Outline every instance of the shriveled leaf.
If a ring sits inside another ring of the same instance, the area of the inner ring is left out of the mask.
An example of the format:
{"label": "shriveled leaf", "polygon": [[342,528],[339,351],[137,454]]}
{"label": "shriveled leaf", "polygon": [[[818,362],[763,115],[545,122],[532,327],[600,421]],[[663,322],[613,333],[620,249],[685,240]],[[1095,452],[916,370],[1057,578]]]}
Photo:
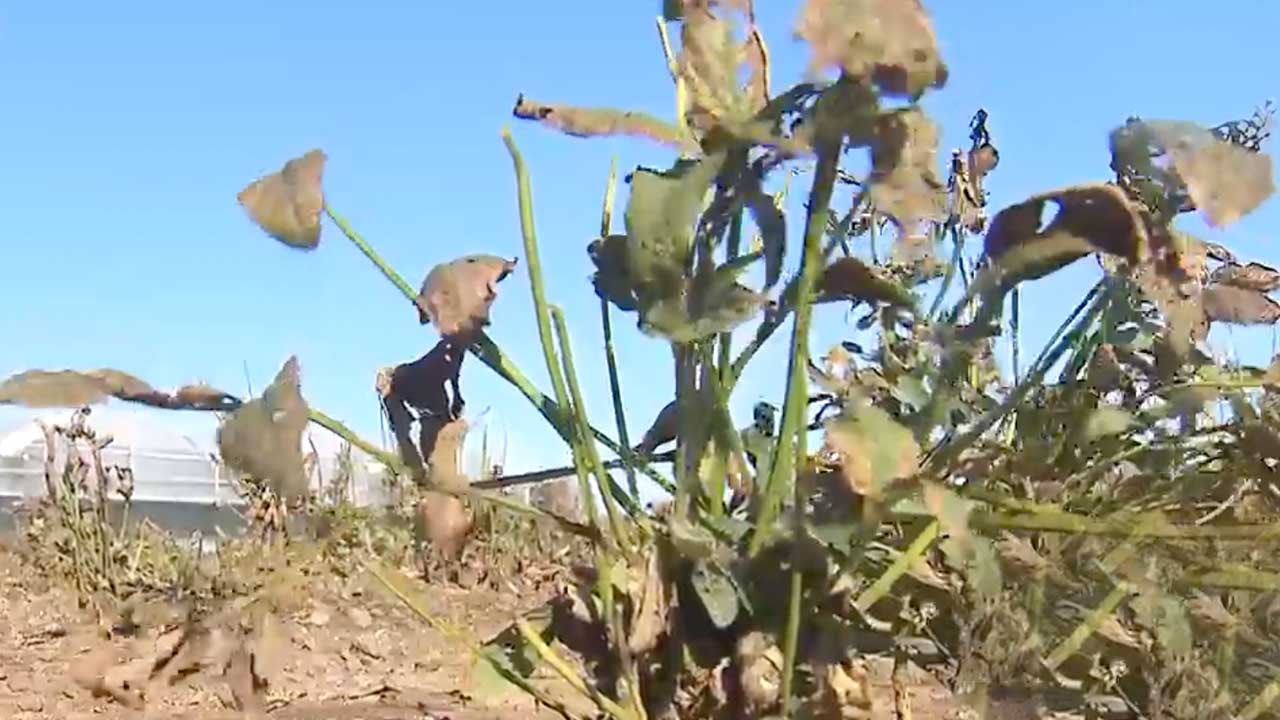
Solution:
{"label": "shriveled leaf", "polygon": [[270,483],[279,495],[289,498],[305,495],[307,488],[301,446],[302,435],[309,420],[309,409],[301,394],[299,366],[296,357],[290,357],[261,396],[244,404],[227,418],[217,431],[217,443],[223,461],[234,469]]}
{"label": "shriveled leaf", "polygon": [[840,454],[842,473],[851,490],[861,495],[878,498],[886,487],[895,481],[911,476],[916,471],[919,460],[920,449],[911,432],[883,410],[873,405],[861,403],[828,422],[826,429],[826,443],[831,449]]}
{"label": "shriveled leaf", "polygon": [[1084,427],[1084,437],[1087,442],[1103,437],[1122,433],[1130,427],[1133,421],[1132,415],[1126,410],[1118,406],[1105,405],[1097,408],[1089,414]]}
{"label": "shriveled leaf", "polygon": [[180,388],[172,394],[157,390],[144,381],[128,373],[113,369],[100,369],[83,372],[66,370],[55,371],[33,370],[14,375],[0,384],[0,404],[16,404],[34,408],[51,407],[76,407],[101,403],[112,397],[122,400],[167,409],[232,410],[241,405],[238,398],[204,385],[190,385]]}
{"label": "shriveled leaf", "polygon": [[926,89],[943,87],[949,72],[940,57],[933,27],[919,0],[807,0],[796,31],[812,48],[811,70],[837,65],[852,77],[871,79],[884,93],[902,96],[917,96]]}
{"label": "shriveled leaf", "polygon": [[627,267],[628,247],[628,237],[624,235],[612,235],[594,240],[588,247],[588,254],[596,268],[592,276],[593,286],[598,297],[605,299],[624,311],[634,311],[639,309],[639,302],[634,284]]}
{"label": "shriveled leaf", "polygon": [[869,265],[856,257],[842,257],[831,264],[824,271],[819,284],[818,302],[837,300],[857,300],[867,302],[883,302],[891,305],[910,306],[915,302],[911,293],[889,278],[878,268]]}
{"label": "shriveled leaf", "polygon": [[641,328],[647,333],[656,334],[676,342],[691,342],[733,329],[757,315],[767,300],[767,296],[743,286],[734,279],[738,269],[725,266],[716,270],[704,284],[695,279],[687,295],[681,294],[658,300],[642,311]]}
{"label": "shriveled leaf", "polygon": [[520,94],[512,112],[516,118],[535,121],[569,135],[579,137],[614,136],[626,136],[647,138],[677,149],[689,148],[689,142],[678,127],[646,113],[600,108],[577,107],[559,104],[550,104],[532,100]]}
{"label": "shriveled leaf", "polygon": [[1206,317],[1211,321],[1245,325],[1252,324],[1273,324],[1280,320],[1280,304],[1262,292],[1231,285],[1214,284],[1204,288],[1201,294],[1202,306]]}
{"label": "shriveled leaf", "polygon": [[946,186],[936,175],[936,150],[938,139],[937,126],[919,109],[905,109],[884,114],[877,120],[872,155],[873,168],[868,180],[871,184],[870,196],[875,207],[890,216],[905,235],[917,235],[922,221],[942,219],[946,214]]}
{"label": "shriveled leaf", "polygon": [[490,309],[497,296],[497,285],[515,269],[518,260],[489,255],[478,254],[465,256],[433,267],[422,284],[418,298],[427,311],[418,310],[421,324],[433,323],[441,335],[448,337],[469,338],[490,323]]}
{"label": "shriveled leaf", "polygon": [[663,572],[661,557],[656,549],[651,549],[636,587],[632,588],[630,593],[634,603],[627,640],[630,652],[637,656],[654,649],[667,629],[671,603],[670,590]]}
{"label": "shriveled leaf", "polygon": [[739,606],[739,595],[734,582],[727,572],[714,563],[706,561],[696,561],[690,576],[691,583],[714,625],[721,630],[730,626],[738,616]]}
{"label": "shriveled leaf", "polygon": [[[1147,233],[1139,215],[1121,190],[1107,183],[1077,186],[1038,195],[1003,210],[992,219],[985,241],[986,256],[998,266],[1006,281],[1032,280],[1049,274],[1093,252],[1101,252],[1137,261],[1147,256]],[[1047,225],[1042,225],[1041,216],[1050,203],[1057,205],[1057,213]]]}
{"label": "shriveled leaf", "polygon": [[302,249],[314,249],[320,241],[320,214],[324,207],[323,176],[326,154],[318,149],[314,149],[301,156],[287,161],[281,170],[262,177],[246,186],[237,196],[238,201],[256,224],[270,236],[289,246]]}
{"label": "shriveled leaf", "polygon": [[1211,282],[1223,285],[1229,285],[1259,292],[1268,293],[1280,289],[1280,271],[1267,265],[1255,261],[1244,265],[1234,264],[1223,265],[1213,272],[1210,278]]}
{"label": "shriveled leaf", "polygon": [[720,168],[724,155],[718,155],[696,161],[680,161],[671,170],[664,172],[642,168],[635,171],[630,178],[630,194],[625,214],[628,243],[627,267],[641,297],[669,298],[679,292],[686,267],[691,255],[695,222],[702,209],[705,196]]}
{"label": "shriveled leaf", "polygon": [[731,25],[725,19],[718,17],[709,5],[699,4],[692,7],[687,7],[681,27],[681,51],[679,59],[679,70],[689,94],[690,110],[695,126],[705,131],[727,121],[737,121],[748,117],[751,112],[738,81],[738,69],[743,59],[742,48],[734,39]]}
{"label": "shriveled leaf", "polygon": [[1035,548],[1027,538],[1007,532],[1003,532],[995,547],[998,554],[1005,563],[1017,572],[1032,577],[1041,577],[1050,570],[1050,564]]}

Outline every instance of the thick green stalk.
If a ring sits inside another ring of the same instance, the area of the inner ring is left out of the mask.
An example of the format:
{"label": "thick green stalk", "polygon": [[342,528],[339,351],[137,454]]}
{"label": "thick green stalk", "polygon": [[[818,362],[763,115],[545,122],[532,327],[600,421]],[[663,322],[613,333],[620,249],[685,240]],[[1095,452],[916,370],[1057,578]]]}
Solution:
{"label": "thick green stalk", "polygon": [[[566,323],[561,309],[553,305],[550,309],[560,344],[560,352],[564,365],[564,371],[579,432],[575,453],[581,453],[584,465],[590,468],[595,473],[599,490],[615,540],[624,550],[629,548],[629,541],[623,524],[614,503],[611,477],[603,464],[590,434],[585,405],[578,382]],[[584,498],[584,502],[592,500],[588,493]],[[589,511],[594,515],[594,506]]]}
{"label": "thick green stalk", "polygon": [[826,263],[821,241],[826,229],[830,203],[837,174],[842,138],[825,140],[818,145],[818,164],[810,194],[801,270],[794,300],[796,317],[794,322],[788,371],[788,382],[777,445],[773,454],[755,531],[750,544],[750,554],[755,557],[765,545],[797,464],[794,454],[797,434],[803,431],[807,400],[806,385],[808,358],[808,338],[812,314],[812,299],[816,285]]}

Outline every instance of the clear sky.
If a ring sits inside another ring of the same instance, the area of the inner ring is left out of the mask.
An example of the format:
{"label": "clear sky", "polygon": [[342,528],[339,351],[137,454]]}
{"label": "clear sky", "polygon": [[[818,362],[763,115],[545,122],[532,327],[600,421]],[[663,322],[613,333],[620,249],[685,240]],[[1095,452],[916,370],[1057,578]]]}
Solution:
{"label": "clear sky", "polygon": [[[512,172],[499,132],[510,124],[531,168],[541,249],[551,298],[566,308],[590,411],[597,427],[613,427],[587,243],[596,233],[604,180],[613,154],[623,169],[669,163],[670,153],[633,140],[575,140],[510,118],[516,96],[632,108],[670,116],[674,102],[653,24],[660,2],[459,3],[310,1],[5,3],[0,10],[0,209],[0,374],[35,368],[116,366],[167,388],[200,378],[234,393],[245,392],[245,365],[258,391],[290,353],[299,355],[307,399],[372,437],[380,431],[372,377],[379,366],[416,358],[437,336],[332,225],[314,253],[295,252],[268,239],[248,221],[234,199],[242,185],[312,147],[325,149],[327,199],[416,286],[433,264],[467,253],[522,254]],[[939,171],[951,148],[967,144],[967,122],[977,107],[986,107],[1003,163],[989,180],[994,209],[1043,189],[1109,177],[1106,133],[1132,114],[1213,124],[1246,115],[1275,94],[1280,4],[1256,2],[1223,7],[1198,1],[1089,0],[1078,2],[928,2],[952,77],[948,87],[925,102],[944,128]],[[565,462],[567,449],[515,391],[471,357],[462,374],[470,415],[495,406],[509,433],[508,467],[515,471]],[[626,403],[637,436],[671,395],[670,352],[634,330],[634,318],[615,316]],[[532,378],[547,389],[524,265],[501,286],[491,332]],[[1085,260],[1062,275],[1027,287],[1024,341],[1032,354],[1079,297],[1096,268]],[[761,0],[758,14],[771,46],[775,89],[799,80],[807,55],[790,33],[799,3]],[[1224,233],[1209,232],[1196,217],[1183,220],[1185,228],[1228,243],[1242,256],[1275,263],[1280,203],[1274,200]],[[786,331],[761,354],[734,399],[735,414],[745,424],[752,402],[779,397],[785,364]],[[819,347],[842,338],[852,320],[840,306],[820,308]],[[1220,335],[1220,346],[1269,352],[1271,329]],[[212,443],[213,419],[189,412],[171,420]],[[0,408],[0,427],[24,416],[22,410]]]}

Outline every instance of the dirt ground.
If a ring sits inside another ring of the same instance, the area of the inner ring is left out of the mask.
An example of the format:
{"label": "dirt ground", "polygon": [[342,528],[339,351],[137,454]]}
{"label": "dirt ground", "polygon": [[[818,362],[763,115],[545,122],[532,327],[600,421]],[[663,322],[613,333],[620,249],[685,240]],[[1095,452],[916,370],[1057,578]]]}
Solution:
{"label": "dirt ground", "polygon": [[[514,614],[540,605],[546,598],[535,593],[435,586],[421,588],[434,616],[449,630],[448,635],[428,626],[367,575],[345,579],[319,578],[280,625],[287,649],[267,691],[267,711],[271,719],[397,720],[418,719],[485,720],[516,717],[529,720],[559,716],[517,693],[476,698],[470,691],[472,657],[454,628],[471,628],[472,638],[487,639],[509,623]],[[54,718],[109,720],[132,718],[242,719],[222,681],[196,676],[178,683],[143,711],[127,708],[108,698],[96,698],[73,680],[72,666],[106,642],[98,619],[90,612],[78,609],[72,594],[51,584],[0,547],[0,717],[17,719]],[[952,706],[943,689],[921,672],[912,690],[914,717],[918,720],[944,719]],[[873,671],[874,720],[894,718],[887,666],[877,662]],[[556,696],[572,701],[572,693],[545,669],[535,677]]]}

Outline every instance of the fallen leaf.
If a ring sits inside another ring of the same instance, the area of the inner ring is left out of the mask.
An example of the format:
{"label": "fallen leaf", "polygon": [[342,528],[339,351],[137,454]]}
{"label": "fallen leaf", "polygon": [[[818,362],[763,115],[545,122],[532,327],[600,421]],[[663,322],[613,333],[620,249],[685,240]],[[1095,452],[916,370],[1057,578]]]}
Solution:
{"label": "fallen leaf", "polygon": [[928,88],[941,88],[947,80],[948,70],[940,57],[933,27],[919,0],[807,0],[798,24],[797,32],[812,48],[811,71],[837,65],[852,77],[870,79],[886,94],[915,97]]}
{"label": "fallen leaf", "polygon": [[305,495],[307,487],[301,448],[302,435],[309,420],[309,409],[301,394],[299,366],[296,357],[290,357],[261,396],[242,405],[225,420],[217,432],[217,442],[223,461],[236,470],[268,482],[279,495],[288,499]]}
{"label": "fallen leaf", "polygon": [[424,280],[418,296],[420,323],[433,323],[442,336],[466,340],[490,323],[490,309],[497,296],[497,284],[506,278],[517,266],[517,258],[508,260],[497,256],[477,254],[465,256],[433,267]]}
{"label": "fallen leaf", "polygon": [[281,170],[262,177],[242,189],[236,197],[254,222],[270,236],[289,246],[304,249],[314,249],[318,245],[320,237],[320,214],[325,204],[322,179],[326,156],[322,150],[314,149],[301,156],[287,161]]}

